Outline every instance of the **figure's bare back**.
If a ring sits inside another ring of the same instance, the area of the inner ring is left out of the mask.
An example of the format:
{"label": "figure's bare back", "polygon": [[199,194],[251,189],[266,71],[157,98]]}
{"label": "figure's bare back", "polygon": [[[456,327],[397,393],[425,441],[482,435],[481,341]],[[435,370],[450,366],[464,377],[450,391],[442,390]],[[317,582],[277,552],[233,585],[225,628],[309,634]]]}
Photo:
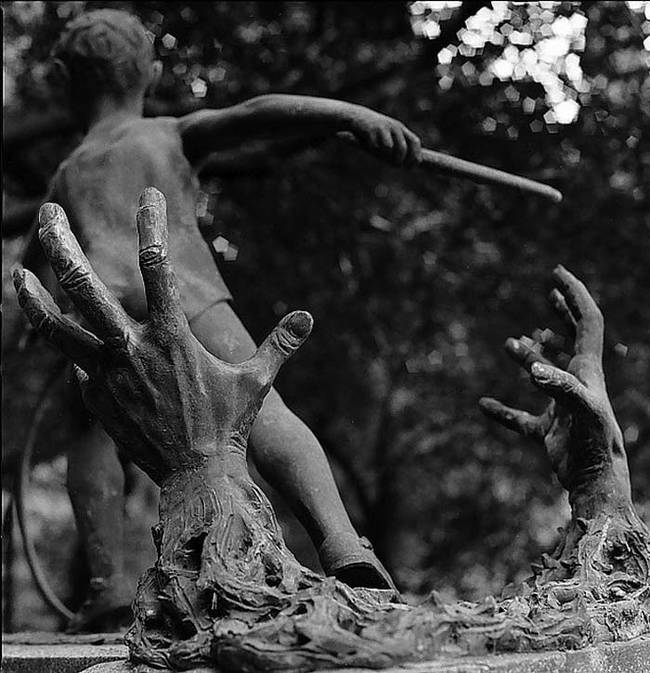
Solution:
{"label": "figure's bare back", "polygon": [[140,319],[147,313],[144,292],[133,248],[136,232],[133,224],[138,196],[147,186],[155,186],[167,196],[170,231],[170,257],[177,267],[184,307],[189,318],[218,299],[227,298],[227,291],[216,271],[214,261],[198,229],[195,212],[198,183],[196,175],[184,154],[176,119],[171,118],[129,120],[104,130],[101,126],[95,127],[78,148],[61,166],[55,180],[52,200],[61,204],[68,212],[71,224],[90,260],[127,309]]}

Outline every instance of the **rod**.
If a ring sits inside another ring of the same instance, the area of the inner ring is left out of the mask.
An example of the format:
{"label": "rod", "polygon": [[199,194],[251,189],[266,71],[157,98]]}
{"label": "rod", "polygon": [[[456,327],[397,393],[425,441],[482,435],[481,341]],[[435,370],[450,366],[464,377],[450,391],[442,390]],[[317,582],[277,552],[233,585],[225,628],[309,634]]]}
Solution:
{"label": "rod", "polygon": [[468,178],[477,183],[502,185],[528,192],[534,193],[558,203],[562,201],[563,196],[560,191],[548,185],[520,176],[462,159],[429,149],[422,149],[422,165],[441,173]]}
{"label": "rod", "polygon": [[[562,201],[563,196],[560,191],[550,186],[531,179],[516,175],[480,164],[468,161],[440,152],[429,149],[422,148],[422,162],[420,166],[442,174],[446,174],[469,179],[476,183],[502,185],[525,192],[533,193],[558,203]],[[354,135],[348,132],[338,132],[337,137],[344,141],[358,146],[359,144]]]}

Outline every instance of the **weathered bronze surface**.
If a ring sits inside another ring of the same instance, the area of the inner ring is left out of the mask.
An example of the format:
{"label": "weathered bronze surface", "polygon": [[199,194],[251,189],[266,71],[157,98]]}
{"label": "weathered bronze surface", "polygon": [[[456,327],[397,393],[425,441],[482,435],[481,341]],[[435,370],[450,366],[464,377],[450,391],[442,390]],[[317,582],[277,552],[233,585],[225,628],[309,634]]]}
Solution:
{"label": "weathered bronze surface", "polygon": [[146,323],[134,322],[93,271],[70,230],[62,208],[47,203],[40,212],[40,238],[57,279],[93,331],[86,330],[62,314],[34,275],[19,268],[14,276],[20,303],[34,325],[74,361],[85,401],[120,447],[161,485],[160,523],[153,530],[158,562],[141,578],[134,603],[135,623],[126,637],[132,660],[155,666],[182,669],[209,664],[225,671],[300,670],[340,666],[386,667],[397,662],[470,653],[580,648],[595,642],[625,640],[647,632],[650,621],[650,535],[632,505],[622,434],[608,400],[601,363],[604,319],[583,284],[560,266],[554,272],[554,304],[575,335],[575,354],[566,372],[547,364],[524,339],[508,341],[508,351],[552,399],[545,413],[538,418],[488,399],[481,402],[484,411],[509,427],[545,443],[559,480],[569,493],[573,516],[555,553],[545,556],[530,581],[515,593],[477,603],[443,603],[434,596],[417,607],[401,604],[389,590],[353,589],[333,578],[324,578],[301,566],[285,545],[271,505],[247,473],[246,452],[251,425],[281,365],[302,345],[312,329],[311,315],[299,310],[285,317],[249,360],[233,366],[208,353],[189,330],[167,254],[165,200],[151,187],[142,194],[137,216],[141,268],[150,316]]}
{"label": "weathered bronze surface", "polygon": [[[190,112],[178,118],[164,116],[143,120],[145,90],[153,83],[156,70],[151,42],[137,17],[121,10],[101,9],[83,13],[68,23],[51,55],[55,72],[72,114],[86,135],[79,147],[60,165],[50,184],[48,199],[64,206],[83,249],[111,292],[95,299],[111,303],[116,314],[118,301],[135,320],[146,318],[147,307],[132,248],[132,217],[137,196],[149,184],[156,184],[170,199],[171,230],[168,251],[176,266],[180,302],[194,334],[207,351],[228,362],[242,362],[255,352],[254,342],[228,302],[230,294],[196,225],[197,176],[255,166],[257,170],[275,153],[280,157],[339,134],[383,160],[402,167],[420,165],[436,171],[530,191],[558,200],[560,193],[548,186],[421,148],[419,138],[399,121],[359,105],[320,97],[268,94],[225,108]],[[68,453],[67,484],[91,580],[85,601],[71,620],[69,611],[43,586],[41,573],[33,573],[50,605],[67,618],[70,632],[106,630],[120,626],[128,612],[129,588],[126,583],[122,549],[125,472],[110,440],[80,404],[77,386],[62,371],[68,364],[34,352],[35,379],[48,370],[54,374],[35,406],[45,409],[28,441],[11,427],[15,455],[23,444],[31,445],[36,456],[55,447]],[[250,432],[250,457],[265,480],[284,497],[313,540],[324,570],[353,586],[394,589],[392,581],[366,540],[359,538],[341,500],[322,447],[312,432],[284,403],[279,394],[271,388]],[[55,291],[34,230],[22,260],[51,291]],[[125,415],[139,418],[146,410],[135,405]],[[23,467],[29,467],[31,448],[22,452]],[[100,331],[109,329],[99,309]],[[16,367],[24,367],[24,359],[16,352]]]}

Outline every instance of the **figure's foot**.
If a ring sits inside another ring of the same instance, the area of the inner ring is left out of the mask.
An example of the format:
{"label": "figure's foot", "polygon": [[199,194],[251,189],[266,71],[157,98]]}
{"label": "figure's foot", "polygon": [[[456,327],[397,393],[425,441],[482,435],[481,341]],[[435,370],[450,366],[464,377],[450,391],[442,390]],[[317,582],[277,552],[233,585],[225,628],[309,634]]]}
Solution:
{"label": "figure's foot", "polygon": [[122,576],[114,576],[108,580],[104,578],[91,578],[89,595],[79,610],[72,618],[66,628],[66,632],[71,634],[80,633],[107,633],[124,630],[134,620],[131,608],[132,595],[126,586]]}
{"label": "figure's foot", "polygon": [[391,577],[374,553],[372,545],[367,538],[348,533],[329,535],[323,542],[319,550],[320,561],[326,576],[334,576],[342,582],[352,587],[360,587],[392,590],[399,595]]}

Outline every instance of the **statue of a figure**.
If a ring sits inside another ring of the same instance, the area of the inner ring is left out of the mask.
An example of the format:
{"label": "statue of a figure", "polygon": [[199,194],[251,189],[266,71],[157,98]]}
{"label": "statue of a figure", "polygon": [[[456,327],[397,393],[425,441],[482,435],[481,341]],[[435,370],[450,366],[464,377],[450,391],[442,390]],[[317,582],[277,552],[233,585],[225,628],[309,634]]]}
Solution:
{"label": "statue of a figure", "polygon": [[[230,305],[230,294],[199,231],[196,220],[197,172],[219,152],[242,152],[242,143],[271,136],[272,142],[251,153],[248,147],[242,155],[248,163],[264,161],[275,148],[296,151],[314,141],[341,133],[384,160],[400,165],[418,164],[423,158],[435,169],[532,190],[557,200],[559,193],[543,185],[421,149],[419,138],[398,121],[366,108],[339,101],[303,96],[265,95],[228,108],[195,112],[182,117],[143,118],[144,95],[156,72],[152,45],[138,18],[123,11],[99,10],[82,14],[68,24],[53,52],[53,60],[71,109],[86,134],[80,146],[59,167],[50,185],[48,199],[63,205],[86,254],[121,304],[138,320],[147,316],[144,291],[131,248],[134,205],[142,189],[153,183],[168,196],[172,211],[169,252],[176,268],[182,305],[193,333],[210,352],[230,362],[240,362],[255,353],[255,343]],[[41,438],[64,435],[68,458],[68,488],[91,577],[88,598],[68,626],[68,631],[108,631],[130,618],[129,591],[123,579],[122,523],[124,479],[122,463],[109,438],[80,404],[77,386],[67,374],[64,362],[53,362],[45,353],[47,376],[54,376]],[[285,497],[317,547],[323,571],[353,586],[395,589],[390,577],[376,557],[369,542],[356,533],[342,503],[323,449],[314,434],[285,404],[275,389],[271,389],[251,430],[251,455],[262,476]],[[34,228],[21,261],[55,291]],[[22,342],[21,333],[12,341]]]}
{"label": "statue of a figure", "polygon": [[386,666],[401,661],[470,653],[582,647],[594,642],[629,639],[646,632],[650,623],[650,533],[634,511],[622,435],[607,395],[602,367],[603,317],[584,285],[561,266],[554,271],[554,304],[575,336],[575,354],[565,372],[545,361],[522,339],[509,341],[508,350],[530,374],[531,381],[552,399],[540,418],[484,399],[483,410],[505,424],[544,443],[562,485],[568,490],[573,515],[560,544],[519,591],[479,603],[443,603],[433,598],[416,607],[402,604],[391,590],[351,587],[332,577],[323,577],[301,566],[285,545],[270,503],[248,475],[246,453],[250,433],[279,368],[303,343],[312,329],[312,316],[299,310],[285,317],[249,359],[235,365],[212,354],[194,334],[183,306],[181,284],[174,275],[167,238],[165,199],[151,187],[143,192],[138,210],[139,262],[149,316],[144,322],[133,318],[96,274],[81,249],[60,206],[49,203],[41,208],[39,237],[56,278],[84,320],[85,327],[63,314],[34,275],[21,268],[13,274],[19,300],[33,325],[72,359],[85,402],[120,448],[161,486],[160,521],[154,530],[158,561],[140,580],[134,603],[135,623],[126,636],[132,661],[176,669],[210,664],[223,671],[307,670],[337,666]]}
{"label": "statue of a figure", "polygon": [[[197,171],[210,152],[238,147],[246,140],[271,136],[276,142],[290,138],[295,147],[338,132],[351,133],[364,148],[397,165],[419,162],[421,154],[419,139],[398,121],[360,106],[321,98],[268,94],[228,108],[198,111],[179,118],[143,118],[143,100],[155,70],[152,44],[138,18],[118,10],[95,10],[81,15],[69,23],[52,54],[71,107],[86,132],[83,142],[56,171],[47,199],[63,205],[86,254],[115,297],[136,320],[146,317],[145,295],[132,249],[134,205],[143,189],[152,183],[167,195],[170,205],[170,256],[176,268],[182,310],[196,339],[212,354],[232,363],[249,359],[257,347],[232,308],[230,295],[196,222]],[[394,589],[393,583],[367,541],[356,533],[341,500],[322,447],[312,432],[285,404],[274,388],[270,390],[250,431],[251,454],[262,476],[286,498],[318,549],[324,571],[354,586]],[[123,468],[109,438],[79,404],[76,384],[64,384],[70,377],[62,373],[52,412],[58,426],[71,425],[68,453],[68,487],[92,578],[89,596],[68,630],[110,630],[129,613],[130,592],[124,590],[122,549]],[[33,231],[22,262],[54,290],[38,241],[37,226]]]}

